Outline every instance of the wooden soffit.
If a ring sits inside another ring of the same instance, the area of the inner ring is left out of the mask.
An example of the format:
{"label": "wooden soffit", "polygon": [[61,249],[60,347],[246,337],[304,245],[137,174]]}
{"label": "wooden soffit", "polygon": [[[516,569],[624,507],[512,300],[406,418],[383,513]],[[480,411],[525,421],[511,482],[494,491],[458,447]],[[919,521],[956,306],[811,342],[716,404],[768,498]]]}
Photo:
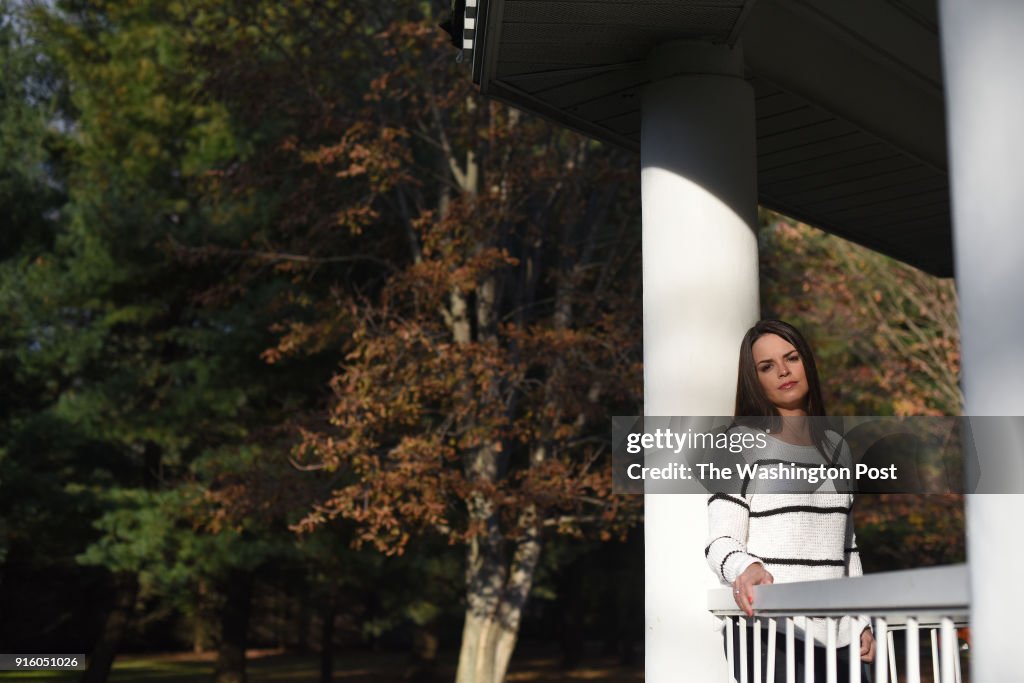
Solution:
{"label": "wooden soffit", "polygon": [[639,152],[641,90],[647,81],[646,58],[655,45],[678,39],[742,45],[748,78],[756,95],[759,201],[764,206],[869,247],[938,276],[951,276],[953,271],[943,92],[935,0],[664,0],[657,2],[614,0],[469,0],[467,28],[474,80],[485,95],[535,113],[594,138]]}

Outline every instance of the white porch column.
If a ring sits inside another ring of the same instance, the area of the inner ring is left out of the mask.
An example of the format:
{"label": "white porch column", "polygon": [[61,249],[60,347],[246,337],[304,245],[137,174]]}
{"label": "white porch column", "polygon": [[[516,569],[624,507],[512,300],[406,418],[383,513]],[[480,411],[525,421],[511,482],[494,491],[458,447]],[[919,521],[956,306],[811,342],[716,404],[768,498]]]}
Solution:
{"label": "white porch column", "polygon": [[[1021,165],[1024,160],[1024,130],[1021,116],[1024,111],[1024,4],[1018,0],[940,0],[941,30],[947,101],[947,125],[950,148],[956,276],[959,291],[962,344],[962,382],[968,415],[1024,415],[1024,308],[1019,301],[1024,289],[1024,196]],[[1014,621],[1024,610],[1024,593],[1005,584],[1013,581],[1014,568],[1024,566],[1024,547],[1019,542],[1020,519],[1024,517],[1024,495],[975,494],[967,498],[967,543],[971,590],[972,680],[986,683],[1021,679],[1019,636]],[[980,490],[1024,491],[1024,435],[1011,421],[1002,421],[1000,430],[975,435],[981,473]]]}
{"label": "white porch column", "polygon": [[[759,310],[756,211],[755,115],[752,88],[743,80],[740,50],[695,43],[672,43],[656,49],[649,60],[651,83],[644,89],[641,154],[643,245],[644,383],[646,415],[732,415],[739,347],[743,332],[757,320]],[[698,495],[650,495],[645,495],[646,679],[650,683],[725,681],[726,671],[722,640],[707,609],[706,590],[718,585],[702,553],[707,534],[706,497]]]}

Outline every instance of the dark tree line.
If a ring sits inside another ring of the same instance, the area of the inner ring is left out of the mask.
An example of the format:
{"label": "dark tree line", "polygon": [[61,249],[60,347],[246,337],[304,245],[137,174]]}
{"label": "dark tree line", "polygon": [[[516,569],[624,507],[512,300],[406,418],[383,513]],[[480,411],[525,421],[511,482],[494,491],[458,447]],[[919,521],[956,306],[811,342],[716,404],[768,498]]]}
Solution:
{"label": "dark tree line", "polygon": [[116,653],[141,635],[217,650],[217,681],[244,681],[244,655],[260,591],[297,596],[317,613],[327,678],[335,623],[368,639],[411,627],[429,660],[439,624],[466,622],[460,680],[503,679],[532,583],[544,566],[544,544],[622,538],[635,518],[636,502],[611,498],[602,437],[612,410],[636,412],[639,392],[638,217],[632,159],[482,100],[472,92],[427,5],[408,4],[387,13],[371,2],[69,2],[4,6],[3,172],[0,199],[5,217],[0,289],[6,398],[2,406],[0,592],[6,613],[36,614],[41,623],[4,623],[3,640],[16,650],[70,632],[92,656],[85,680],[104,680]]}

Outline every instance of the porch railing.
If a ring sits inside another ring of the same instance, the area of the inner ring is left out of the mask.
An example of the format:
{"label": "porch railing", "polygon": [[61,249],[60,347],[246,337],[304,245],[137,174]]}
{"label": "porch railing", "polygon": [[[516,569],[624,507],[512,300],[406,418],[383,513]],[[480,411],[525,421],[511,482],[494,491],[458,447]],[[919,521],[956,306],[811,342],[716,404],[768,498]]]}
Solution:
{"label": "porch railing", "polygon": [[[827,675],[824,683],[836,683],[838,672],[836,649],[838,619],[843,616],[858,616],[870,618],[876,642],[873,682],[878,683],[920,683],[931,680],[935,683],[962,683],[962,667],[956,629],[967,625],[969,610],[967,565],[948,566],[872,574],[861,577],[760,586],[756,588],[754,618],[748,619],[737,607],[728,587],[709,591],[708,602],[710,612],[726,620],[726,653],[729,671],[727,681],[733,681],[735,658],[739,658],[741,678],[737,683],[814,683],[813,649],[797,643],[794,627],[802,626],[802,621],[812,617],[825,618],[827,636],[826,649]],[[861,683],[858,626],[851,618],[850,682]],[[776,640],[785,637],[786,681],[774,681]],[[904,669],[900,672],[892,633],[904,631],[905,655]],[[798,649],[805,662],[805,677],[801,682],[795,679],[795,665]],[[747,624],[753,621],[753,641],[748,655]],[[922,678],[922,658],[930,665],[931,677]],[[733,620],[739,620],[738,643],[733,643]],[[767,630],[767,650],[762,658],[762,628]],[[922,639],[925,646],[930,642],[930,663],[921,652]],[[752,656],[753,680],[747,680],[748,656]]]}

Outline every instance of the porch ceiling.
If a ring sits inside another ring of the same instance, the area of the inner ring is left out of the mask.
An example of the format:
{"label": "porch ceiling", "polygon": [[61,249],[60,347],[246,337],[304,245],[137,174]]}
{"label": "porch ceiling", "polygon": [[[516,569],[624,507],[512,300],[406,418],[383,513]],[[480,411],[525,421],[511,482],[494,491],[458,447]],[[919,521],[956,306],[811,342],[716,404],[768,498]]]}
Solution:
{"label": "porch ceiling", "polygon": [[477,0],[472,75],[485,95],[539,114],[589,136],[640,151],[640,93],[647,80],[643,61],[654,46],[668,40],[687,39],[731,44],[741,39],[749,82],[754,86],[757,122],[759,198],[761,204],[941,276],[952,276],[952,248],[941,65],[935,0],[671,0],[630,2],[626,0]]}

